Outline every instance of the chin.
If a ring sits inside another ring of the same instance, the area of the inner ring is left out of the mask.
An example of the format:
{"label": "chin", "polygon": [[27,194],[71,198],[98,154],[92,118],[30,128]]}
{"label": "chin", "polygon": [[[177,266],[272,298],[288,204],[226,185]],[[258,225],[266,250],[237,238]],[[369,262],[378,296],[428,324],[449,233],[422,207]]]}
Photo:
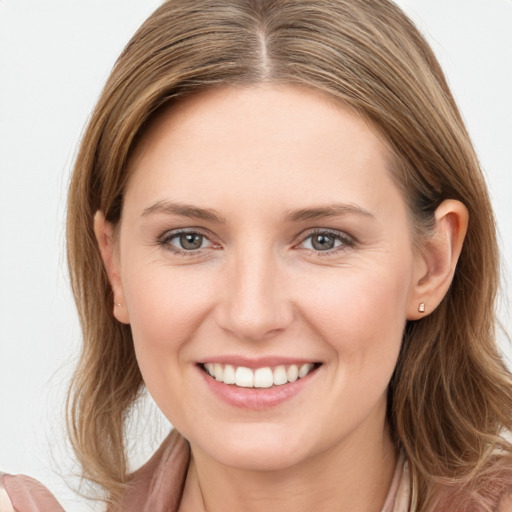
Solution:
{"label": "chin", "polygon": [[207,453],[209,457],[226,466],[248,471],[279,471],[294,466],[305,458],[307,449],[304,443],[299,441],[298,436],[290,436],[289,430],[284,431],[275,425],[261,424],[245,424],[239,429],[232,429],[219,437],[213,436],[205,440],[203,445],[200,439],[196,446],[202,451]]}

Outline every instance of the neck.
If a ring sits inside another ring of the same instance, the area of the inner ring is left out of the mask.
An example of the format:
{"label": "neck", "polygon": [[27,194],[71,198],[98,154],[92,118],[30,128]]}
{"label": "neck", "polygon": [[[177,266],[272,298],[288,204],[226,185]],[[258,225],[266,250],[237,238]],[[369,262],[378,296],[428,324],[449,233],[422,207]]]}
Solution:
{"label": "neck", "polygon": [[373,425],[356,433],[354,439],[345,439],[337,445],[291,467],[276,471],[254,471],[230,467],[220,464],[192,445],[192,455],[181,505],[180,512],[223,512],[227,510],[243,510],[247,512],[298,512],[344,510],[363,512],[380,512],[389,490],[397,459],[396,453],[387,427],[383,421],[379,429]]}

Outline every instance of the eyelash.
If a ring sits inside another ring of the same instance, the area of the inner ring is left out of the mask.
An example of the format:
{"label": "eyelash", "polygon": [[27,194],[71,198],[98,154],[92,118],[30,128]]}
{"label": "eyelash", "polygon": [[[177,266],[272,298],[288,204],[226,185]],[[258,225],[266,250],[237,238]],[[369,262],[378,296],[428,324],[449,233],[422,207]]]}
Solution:
{"label": "eyelash", "polygon": [[305,249],[317,256],[324,257],[329,256],[348,249],[353,248],[355,244],[355,240],[351,237],[345,233],[328,229],[315,229],[309,232],[306,236],[302,238],[299,244],[304,244],[305,241],[315,236],[320,235],[325,235],[333,238],[338,241],[342,243],[338,246],[331,249],[325,250]]}
{"label": "eyelash", "polygon": [[[194,257],[201,256],[204,251],[200,249],[196,250],[189,250],[181,249],[175,246],[170,243],[173,239],[177,239],[182,235],[199,235],[204,239],[209,241],[208,236],[204,233],[199,230],[195,229],[195,230],[192,229],[188,230],[182,229],[180,230],[172,231],[168,231],[163,234],[158,240],[158,245],[159,245],[172,252],[175,254],[182,255],[188,257]],[[211,241],[210,243],[215,246]]]}
{"label": "eyelash", "polygon": [[[344,233],[328,229],[315,229],[312,231],[308,232],[306,236],[302,237],[299,243],[294,246],[295,247],[305,243],[309,239],[315,236],[322,235],[332,237],[341,244],[336,247],[326,250],[304,249],[310,253],[322,257],[332,255],[341,251],[353,248],[355,244],[355,240],[351,237]],[[182,230],[166,232],[158,239],[158,244],[168,250],[178,255],[182,255],[188,257],[197,257],[203,255],[204,249],[190,250],[181,249],[171,244],[171,241],[178,238],[182,235],[200,235],[204,240],[208,240],[213,247],[217,245],[209,240],[208,235],[198,230]]]}

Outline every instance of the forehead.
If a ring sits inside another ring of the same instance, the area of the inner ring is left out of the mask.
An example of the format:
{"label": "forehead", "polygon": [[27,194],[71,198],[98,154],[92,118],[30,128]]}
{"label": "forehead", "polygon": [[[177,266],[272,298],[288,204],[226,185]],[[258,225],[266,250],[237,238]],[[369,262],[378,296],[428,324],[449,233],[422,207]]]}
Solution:
{"label": "forehead", "polygon": [[303,87],[262,85],[262,86],[222,88],[190,97],[165,110],[150,125],[135,150],[130,162],[131,175],[126,197],[146,201],[167,195],[182,201],[207,203],[216,195],[218,199],[232,193],[247,201],[247,205],[257,198],[265,197],[281,204],[297,201],[324,202],[338,200],[351,202],[363,194],[366,201],[377,203],[382,198],[382,186],[395,187],[391,177],[392,156],[379,133],[363,119],[330,97]]}

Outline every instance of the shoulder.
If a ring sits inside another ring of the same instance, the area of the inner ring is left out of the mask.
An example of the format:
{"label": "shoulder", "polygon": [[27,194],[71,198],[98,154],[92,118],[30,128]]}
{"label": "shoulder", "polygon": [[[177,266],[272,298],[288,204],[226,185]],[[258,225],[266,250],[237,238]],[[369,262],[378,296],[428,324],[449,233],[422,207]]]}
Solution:
{"label": "shoulder", "polygon": [[0,512],[64,512],[64,510],[55,498],[46,487],[36,480],[24,475],[11,475],[0,472]]}

